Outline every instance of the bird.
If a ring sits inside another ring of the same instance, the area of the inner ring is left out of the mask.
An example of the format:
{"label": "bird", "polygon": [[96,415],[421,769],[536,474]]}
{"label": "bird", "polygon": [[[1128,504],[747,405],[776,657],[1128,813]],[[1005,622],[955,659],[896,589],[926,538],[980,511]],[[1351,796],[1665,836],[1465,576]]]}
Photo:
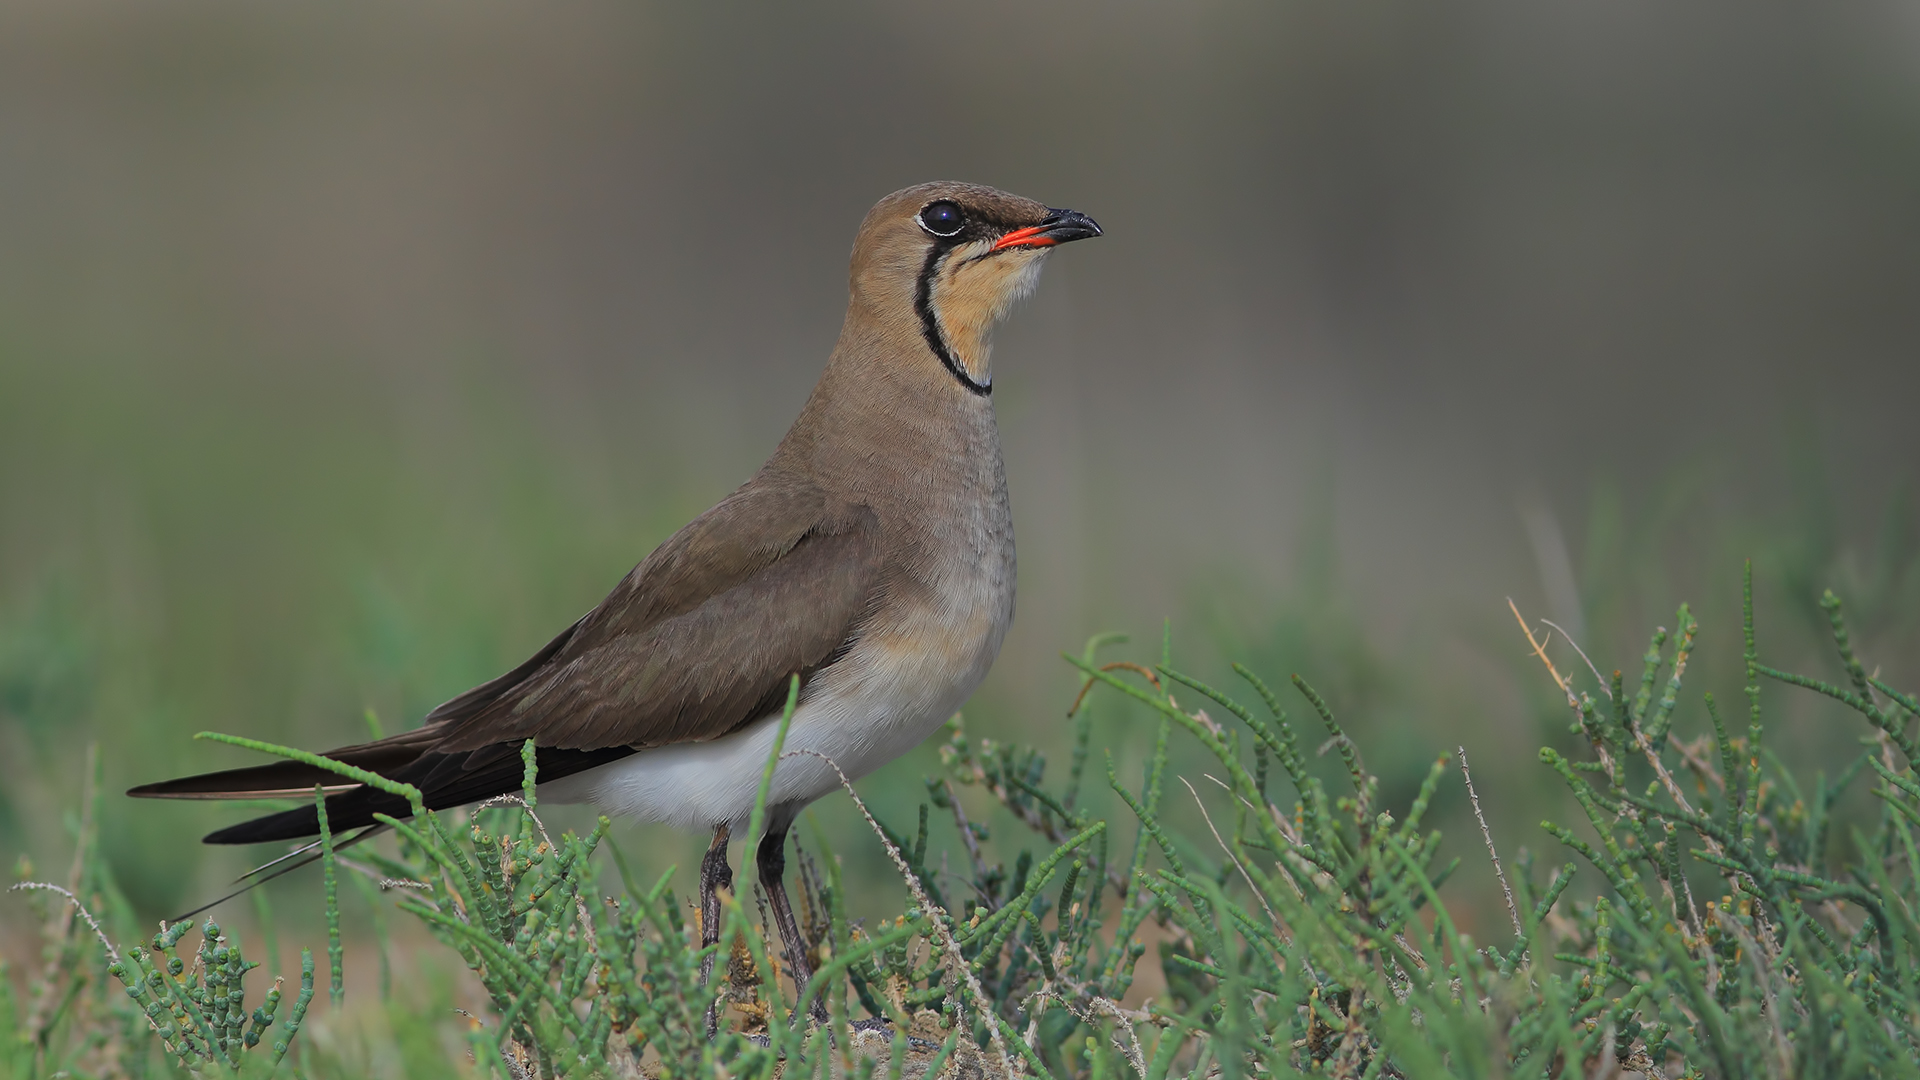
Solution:
{"label": "bird", "polygon": [[[837,341],[800,415],[756,474],[653,550],[598,604],[517,667],[430,710],[417,729],[322,755],[419,789],[427,810],[458,807],[521,789],[524,743],[533,740],[540,801],[592,804],[605,814],[711,832],[699,879],[703,948],[717,942],[720,891],[732,889],[729,838],[746,830],[794,680],[799,686],[753,859],[798,989],[812,974],[784,884],[786,834],[804,806],[902,755],[943,725],[988,674],[1015,614],[1014,532],[993,406],[992,329],[1029,293],[1054,246],[1103,235],[1093,218],[981,185],[937,180],[882,197],[861,221],[851,253],[847,312]],[[132,787],[139,798],[216,799],[311,796],[320,784],[331,829],[377,829],[375,814],[409,817],[407,800],[308,764],[285,761]],[[316,837],[318,809],[311,804],[224,827],[204,837],[208,844],[246,844]]]}

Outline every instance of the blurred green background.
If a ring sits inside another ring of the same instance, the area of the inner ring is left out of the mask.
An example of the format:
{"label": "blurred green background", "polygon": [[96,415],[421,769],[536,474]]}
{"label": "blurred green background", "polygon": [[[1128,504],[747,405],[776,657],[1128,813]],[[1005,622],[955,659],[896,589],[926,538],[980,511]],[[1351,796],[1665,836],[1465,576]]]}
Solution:
{"label": "blurred green background", "polygon": [[[868,204],[896,187],[941,176],[986,182],[1094,215],[1108,236],[1054,257],[1039,292],[1000,334],[996,395],[1019,534],[1021,612],[998,665],[966,712],[971,731],[1063,751],[1075,678],[1057,656],[1102,629],[1134,635],[1108,656],[1151,659],[1170,620],[1176,663],[1217,679],[1230,659],[1318,682],[1403,803],[1434,754],[1464,743],[1503,844],[1536,846],[1555,786],[1533,751],[1566,738],[1564,711],[1514,628],[1505,598],[1574,632],[1599,665],[1633,667],[1650,629],[1690,599],[1704,627],[1692,687],[1737,697],[1739,560],[1757,559],[1764,649],[1781,664],[1818,664],[1820,588],[1850,597],[1863,654],[1897,685],[1920,682],[1920,354],[1920,23],[1909,6],[1444,3],[1411,8],[1264,3],[526,4],[7,0],[0,12],[0,854],[60,866],[87,741],[100,742],[109,789],[248,759],[187,738],[206,727],[319,748],[361,739],[370,708],[392,729],[519,660],[592,604],[655,544],[750,474],[796,413],[839,329],[848,243]],[[103,824],[111,863],[143,916],[165,916],[213,894],[249,854],[202,849],[196,837],[237,810],[111,797]],[[1799,722],[1775,743],[1811,766],[1844,760],[1859,733],[1834,710],[1773,695]],[[881,813],[904,824],[937,762],[931,745],[861,784]],[[878,851],[837,796],[817,816],[854,872],[885,880]],[[627,828],[616,835],[647,868],[692,865],[703,838]],[[1097,702],[1098,737],[1134,776],[1145,720]],[[1439,807],[1457,848],[1477,844],[1451,786]],[[310,882],[274,886],[297,913]]]}

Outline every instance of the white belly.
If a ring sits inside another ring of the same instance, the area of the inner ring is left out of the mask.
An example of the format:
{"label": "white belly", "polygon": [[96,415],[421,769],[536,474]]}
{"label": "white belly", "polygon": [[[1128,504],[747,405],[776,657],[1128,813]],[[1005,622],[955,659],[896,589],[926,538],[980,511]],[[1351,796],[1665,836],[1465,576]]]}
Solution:
{"label": "white belly", "polygon": [[[877,628],[842,660],[817,674],[795,713],[769,795],[768,806],[792,811],[840,787],[839,775],[814,753],[830,758],[849,779],[860,778],[912,749],[943,724],[976,688],[996,655],[1012,614],[1012,568],[1010,551],[1003,567],[990,564],[968,588],[951,590],[911,625]],[[604,813],[691,829],[711,829],[726,823],[738,833],[746,827],[780,723],[777,713],[717,740],[658,747],[539,787],[541,800],[592,803]]]}

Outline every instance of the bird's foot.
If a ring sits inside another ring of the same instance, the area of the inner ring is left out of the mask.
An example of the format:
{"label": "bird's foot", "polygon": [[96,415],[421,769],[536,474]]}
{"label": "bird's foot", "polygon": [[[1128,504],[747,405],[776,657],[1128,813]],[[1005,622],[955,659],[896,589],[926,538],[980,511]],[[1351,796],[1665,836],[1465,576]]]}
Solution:
{"label": "bird's foot", "polygon": [[[849,1026],[857,1043],[863,1035],[878,1035],[890,1043],[891,1037],[898,1029],[891,1020],[884,1016],[868,1018],[851,1022]],[[937,1050],[941,1044],[915,1035],[909,1031],[905,1033],[908,1050],[923,1053]]]}

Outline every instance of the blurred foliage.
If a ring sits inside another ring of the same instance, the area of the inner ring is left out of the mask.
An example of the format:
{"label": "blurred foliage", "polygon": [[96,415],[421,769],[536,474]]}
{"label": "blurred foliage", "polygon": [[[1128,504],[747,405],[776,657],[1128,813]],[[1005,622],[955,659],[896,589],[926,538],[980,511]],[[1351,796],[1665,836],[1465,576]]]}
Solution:
{"label": "blurred foliage", "polygon": [[[342,875],[392,894],[476,978],[488,1015],[460,1027],[417,1007],[389,1007],[387,1035],[408,1076],[782,1076],[1165,1077],[1918,1076],[1920,1044],[1920,704],[1861,660],[1840,600],[1828,592],[1818,609],[1841,675],[1831,682],[1763,662],[1749,575],[1743,594],[1743,710],[1694,693],[1689,676],[1702,628],[1687,605],[1650,642],[1636,676],[1562,673],[1533,624],[1521,624],[1585,752],[1538,755],[1580,807],[1583,824],[1542,826],[1598,874],[1597,890],[1575,891],[1576,861],[1542,875],[1526,848],[1504,865],[1493,840],[1519,831],[1511,820],[1478,820],[1487,853],[1467,873],[1498,882],[1490,945],[1478,942],[1443,896],[1466,863],[1446,856],[1426,816],[1457,762],[1440,754],[1407,804],[1391,803],[1323,694],[1294,675],[1303,724],[1250,668],[1231,666],[1257,706],[1173,668],[1167,641],[1157,664],[1099,660],[1100,638],[1071,660],[1085,679],[1064,777],[1035,748],[971,736],[956,718],[912,830],[888,828],[854,795],[912,896],[904,913],[875,921],[850,919],[838,860],[822,836],[801,858],[803,932],[816,977],[790,990],[765,924],[739,895],[723,894],[716,943],[703,949],[664,875],[644,889],[615,849],[618,884],[604,881],[605,818],[589,834],[550,834],[538,815],[531,746],[523,795],[450,814],[424,812],[416,790],[342,765],[331,768],[412,800],[392,847],[320,835],[333,1014],[346,1006],[337,886]],[[369,1060],[335,1038],[294,1043],[316,984],[311,950],[304,950],[300,994],[284,1016],[279,982],[249,1014],[240,946],[209,919],[190,961],[179,952],[192,924],[163,927],[148,948],[115,951],[91,910],[123,936],[129,916],[94,846],[97,781],[75,830],[77,852],[68,886],[29,886],[74,902],[41,905],[43,959],[0,1004],[7,1076],[268,1075],[285,1056],[306,1076],[370,1075]],[[1836,779],[1788,768],[1770,748],[1772,684],[1837,702],[1856,716],[1854,760]],[[1124,776],[1083,704],[1090,692],[1132,701],[1157,716],[1154,749],[1137,784]],[[1881,811],[1840,846],[1835,805],[1857,786]],[[934,813],[951,816],[963,850],[932,857],[928,827]],[[1197,782],[1170,767],[1171,746],[1196,742],[1210,763]],[[1010,838],[979,822],[981,795],[1021,824]],[[315,755],[230,736],[211,738],[319,764]],[[1176,827],[1165,811],[1190,799],[1203,825]],[[780,750],[776,741],[754,813],[756,828]],[[1317,726],[1328,736],[1313,755],[1302,737]],[[1334,783],[1316,774],[1314,758],[1334,764]],[[103,969],[129,986],[109,995]]]}
{"label": "blurred foliage", "polygon": [[[1627,484],[1602,479],[1583,492],[1523,509],[1555,521],[1531,565],[1514,568],[1519,602],[1554,591],[1524,589],[1557,556],[1573,571],[1570,611],[1548,604],[1544,648],[1563,669],[1583,671],[1608,656],[1639,655],[1648,623],[1669,621],[1671,595],[1694,595],[1693,616],[1710,627],[1730,626],[1739,618],[1742,593],[1720,568],[1751,559],[1768,609],[1779,612],[1770,653],[1789,666],[1814,664],[1831,649],[1829,626],[1815,602],[1826,589],[1862,598],[1849,609],[1856,639],[1871,643],[1889,675],[1912,682],[1920,649],[1920,522],[1909,487],[1898,475],[1879,501],[1838,505],[1826,477],[1833,465],[1803,439],[1767,507],[1736,512],[1721,498],[1735,465],[1696,457]],[[1403,804],[1415,795],[1435,754],[1464,744],[1503,815],[1526,818],[1579,812],[1565,788],[1516,747],[1545,744],[1570,755],[1583,745],[1556,720],[1558,690],[1526,675],[1538,662],[1530,649],[1516,645],[1513,617],[1499,597],[1475,597],[1475,607],[1424,612],[1396,625],[1372,621],[1357,598],[1352,559],[1343,557],[1338,490],[1326,478],[1304,500],[1284,588],[1268,591],[1246,585],[1247,575],[1226,568],[1193,577],[1189,611],[1209,650],[1182,663],[1216,685],[1235,677],[1220,657],[1237,657],[1258,672],[1310,673],[1329,699],[1342,701],[1347,729],[1372,748],[1367,760],[1390,804]],[[1852,746],[1826,736],[1833,712],[1816,699],[1782,702],[1778,750],[1804,767],[1836,773],[1853,761]],[[1737,652],[1709,649],[1695,659],[1689,679],[1724,698],[1738,695],[1745,675]],[[1448,854],[1469,854],[1474,828],[1463,793],[1443,787],[1429,813],[1448,834]],[[1869,798],[1843,797],[1836,811],[1848,822],[1877,813]],[[1328,761],[1308,764],[1324,782],[1339,779]],[[1150,737],[1129,727],[1133,742]]]}

